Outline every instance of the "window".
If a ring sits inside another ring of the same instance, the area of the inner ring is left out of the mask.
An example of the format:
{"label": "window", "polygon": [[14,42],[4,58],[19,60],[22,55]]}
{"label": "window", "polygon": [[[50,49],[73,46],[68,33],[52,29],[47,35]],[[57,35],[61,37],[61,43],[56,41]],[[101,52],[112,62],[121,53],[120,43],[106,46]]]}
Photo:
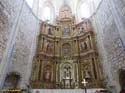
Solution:
{"label": "window", "polygon": [[46,6],[43,11],[43,18],[41,18],[45,21],[47,21],[51,20],[51,11],[50,7]]}

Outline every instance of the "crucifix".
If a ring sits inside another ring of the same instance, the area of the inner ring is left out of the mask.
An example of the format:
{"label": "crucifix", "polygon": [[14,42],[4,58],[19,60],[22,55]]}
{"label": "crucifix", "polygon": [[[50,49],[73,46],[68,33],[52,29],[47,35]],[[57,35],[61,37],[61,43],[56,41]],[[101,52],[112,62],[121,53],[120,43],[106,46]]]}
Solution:
{"label": "crucifix", "polygon": [[81,83],[84,85],[85,89],[85,93],[87,93],[86,84],[88,83],[84,78],[83,81]]}

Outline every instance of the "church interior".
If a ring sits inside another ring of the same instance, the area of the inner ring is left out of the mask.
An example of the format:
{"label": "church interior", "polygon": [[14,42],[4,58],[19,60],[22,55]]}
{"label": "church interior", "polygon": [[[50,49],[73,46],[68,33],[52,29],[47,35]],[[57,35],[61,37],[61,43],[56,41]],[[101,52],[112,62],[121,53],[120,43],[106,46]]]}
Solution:
{"label": "church interior", "polygon": [[120,93],[120,91],[125,89],[125,0],[1,0],[0,3],[0,93],[57,93],[68,93],[72,92],[77,93]]}

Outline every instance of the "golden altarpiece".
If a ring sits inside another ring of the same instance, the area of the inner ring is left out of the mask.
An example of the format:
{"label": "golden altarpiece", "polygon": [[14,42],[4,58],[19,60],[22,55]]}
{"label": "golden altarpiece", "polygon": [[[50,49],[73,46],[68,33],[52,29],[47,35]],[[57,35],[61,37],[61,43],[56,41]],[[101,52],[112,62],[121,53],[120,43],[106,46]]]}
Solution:
{"label": "golden altarpiece", "polygon": [[100,87],[103,83],[102,81],[103,77],[101,68],[98,56],[98,52],[97,52],[95,39],[91,23],[88,19],[86,19],[81,22],[77,24],[75,21],[75,17],[72,14],[69,7],[65,5],[61,8],[59,16],[56,20],[55,24],[51,24],[44,22],[41,25],[40,31],[38,39],[38,43],[35,57],[34,58],[32,69],[32,74],[30,83],[32,88],[37,89],[56,89],[60,88],[64,89],[73,88],[83,88],[82,81],[84,77],[87,81],[87,87],[95,88]]}

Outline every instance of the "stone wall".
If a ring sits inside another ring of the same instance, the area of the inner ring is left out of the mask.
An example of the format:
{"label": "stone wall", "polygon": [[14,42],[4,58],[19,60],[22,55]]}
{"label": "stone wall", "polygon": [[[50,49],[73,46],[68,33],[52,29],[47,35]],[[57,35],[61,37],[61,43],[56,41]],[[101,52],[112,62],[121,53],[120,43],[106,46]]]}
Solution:
{"label": "stone wall", "polygon": [[[20,86],[18,87],[25,87],[25,83],[28,83],[28,81],[30,77],[31,68],[32,64],[32,60],[33,56],[34,56],[38,32],[39,30],[39,21],[34,15],[32,12],[32,11],[24,0],[4,0],[0,1],[0,55],[1,67],[5,69],[0,69],[0,75],[3,77],[0,77],[0,80],[3,81],[6,76],[6,73],[12,72],[16,72],[20,74],[21,78]],[[0,82],[1,83],[0,85],[4,82]]]}
{"label": "stone wall", "polygon": [[118,14],[120,18],[122,23],[123,23],[125,29],[125,0],[114,0],[114,2],[116,5],[116,9]]}
{"label": "stone wall", "polygon": [[9,38],[10,32],[11,34],[11,29],[13,26],[15,19],[19,13],[19,7],[21,3],[21,0],[1,0],[0,3],[0,62],[1,62],[5,49],[7,45],[7,42]]}
{"label": "stone wall", "polygon": [[[107,86],[109,90],[110,90],[114,93],[118,93],[120,89],[119,80],[119,76],[118,74],[120,69],[124,69],[125,67],[125,59],[124,42],[125,37],[121,35],[125,33],[123,33],[120,27],[124,27],[123,25],[125,25],[122,21],[118,21],[118,19],[120,19],[119,13],[117,11],[113,11],[114,6],[115,5],[115,8],[119,10],[120,11],[122,11],[118,9],[123,9],[120,5],[116,5],[122,1],[122,0],[111,0],[107,1],[108,0],[102,0],[98,8],[98,9],[95,14],[92,18],[93,26],[94,26],[97,38],[98,46],[101,57],[101,59],[103,66],[106,82],[108,86]],[[123,5],[121,6],[125,8],[125,5]],[[114,4],[112,4],[109,2],[113,2]],[[118,2],[116,3],[115,1],[116,1]],[[119,25],[120,23],[121,25]]]}

